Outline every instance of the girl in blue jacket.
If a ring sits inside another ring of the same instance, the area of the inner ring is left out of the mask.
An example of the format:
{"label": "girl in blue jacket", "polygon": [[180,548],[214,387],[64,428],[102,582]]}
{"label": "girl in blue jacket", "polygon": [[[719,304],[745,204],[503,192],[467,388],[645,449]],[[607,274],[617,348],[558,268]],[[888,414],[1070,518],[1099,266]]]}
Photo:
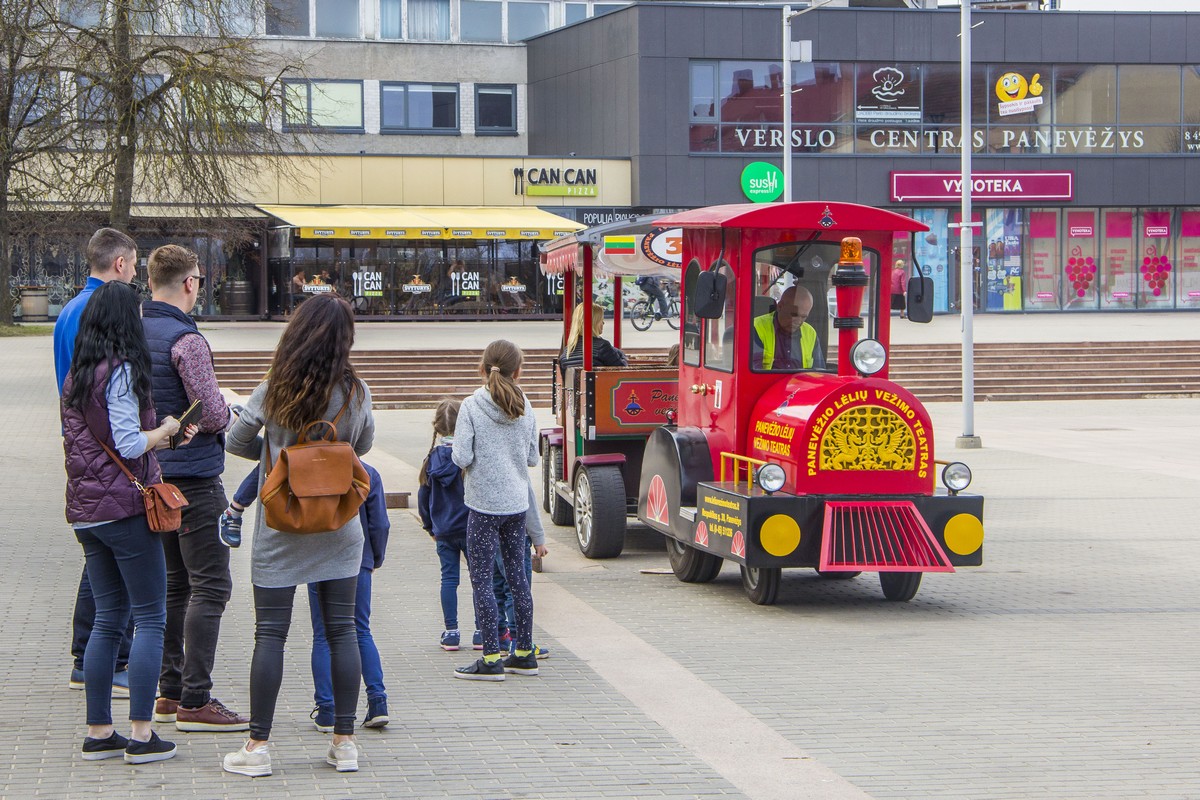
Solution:
{"label": "girl in blue jacket", "polygon": [[441,586],[440,597],[445,627],[440,640],[441,647],[448,651],[458,650],[460,643],[457,596],[460,574],[461,557],[465,556],[468,509],[464,502],[464,488],[461,470],[452,460],[453,436],[461,401],[444,398],[435,410],[431,448],[422,465],[419,475],[418,508],[424,529],[434,537],[441,568]]}

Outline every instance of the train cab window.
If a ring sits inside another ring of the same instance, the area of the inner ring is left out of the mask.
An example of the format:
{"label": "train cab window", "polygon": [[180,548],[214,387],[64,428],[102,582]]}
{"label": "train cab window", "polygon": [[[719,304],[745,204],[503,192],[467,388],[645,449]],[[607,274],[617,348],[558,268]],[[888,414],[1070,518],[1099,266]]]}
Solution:
{"label": "train cab window", "polygon": [[[700,333],[700,320],[695,314],[690,299],[685,292],[681,297],[683,322],[682,351],[682,362],[687,365],[699,367],[700,361],[701,338]],[[696,279],[702,269],[698,261],[694,259],[689,263],[685,277],[684,286],[689,290],[696,285]]]}
{"label": "train cab window", "polygon": [[757,372],[795,372],[803,370],[826,370],[827,364],[825,356],[830,334],[831,320],[835,312],[830,276],[840,254],[840,244],[829,242],[799,242],[765,248],[755,253],[755,280],[750,337],[750,368]]}
{"label": "train cab window", "polygon": [[704,320],[704,367],[732,373],[734,362],[734,350],[736,315],[737,289],[734,273],[727,263],[722,262],[717,269],[726,279],[725,301],[722,316],[718,318]]}

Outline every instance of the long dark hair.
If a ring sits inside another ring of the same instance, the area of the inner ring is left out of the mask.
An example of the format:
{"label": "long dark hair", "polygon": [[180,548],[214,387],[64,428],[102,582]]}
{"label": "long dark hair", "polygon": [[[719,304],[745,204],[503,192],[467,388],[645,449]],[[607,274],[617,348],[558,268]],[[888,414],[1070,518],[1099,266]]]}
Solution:
{"label": "long dark hair", "polygon": [[310,422],[321,419],[329,405],[334,388],[340,384],[348,393],[358,380],[349,358],[354,339],[354,320],[351,306],[345,300],[330,294],[313,296],[299,305],[293,314],[274,352],[264,407],[268,419],[284,428],[298,432]]}
{"label": "long dark hair", "polygon": [[151,408],[151,364],[149,348],[140,317],[140,300],[135,289],[122,281],[112,280],[97,288],[89,299],[81,315],[70,371],[72,384],[63,401],[67,406],[82,411],[92,390],[97,368],[102,362],[114,366],[121,361],[130,365],[132,387],[142,409]]}

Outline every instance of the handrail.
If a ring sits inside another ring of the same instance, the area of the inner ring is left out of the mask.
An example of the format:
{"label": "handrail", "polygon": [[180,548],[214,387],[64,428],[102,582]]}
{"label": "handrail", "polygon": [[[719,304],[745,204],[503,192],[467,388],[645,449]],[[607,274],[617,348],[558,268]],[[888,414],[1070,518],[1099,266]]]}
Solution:
{"label": "handrail", "polygon": [[730,460],[733,464],[733,482],[736,489],[741,471],[741,465],[745,465],[747,486],[751,485],[754,465],[760,467],[769,462],[725,451],[721,451],[720,456],[720,479],[723,483],[726,479],[726,463]]}

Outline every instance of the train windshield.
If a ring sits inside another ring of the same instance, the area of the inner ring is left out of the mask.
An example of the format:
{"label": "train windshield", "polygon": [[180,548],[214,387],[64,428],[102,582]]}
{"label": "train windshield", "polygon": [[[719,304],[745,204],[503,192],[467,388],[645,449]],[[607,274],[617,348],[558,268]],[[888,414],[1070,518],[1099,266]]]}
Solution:
{"label": "train windshield", "polygon": [[[836,308],[830,277],[840,255],[840,243],[809,241],[778,245],[756,251],[750,361],[751,369],[757,372],[795,372],[805,370],[834,371],[837,360],[826,358],[833,318]],[[864,260],[877,260],[877,254],[864,252]]]}

